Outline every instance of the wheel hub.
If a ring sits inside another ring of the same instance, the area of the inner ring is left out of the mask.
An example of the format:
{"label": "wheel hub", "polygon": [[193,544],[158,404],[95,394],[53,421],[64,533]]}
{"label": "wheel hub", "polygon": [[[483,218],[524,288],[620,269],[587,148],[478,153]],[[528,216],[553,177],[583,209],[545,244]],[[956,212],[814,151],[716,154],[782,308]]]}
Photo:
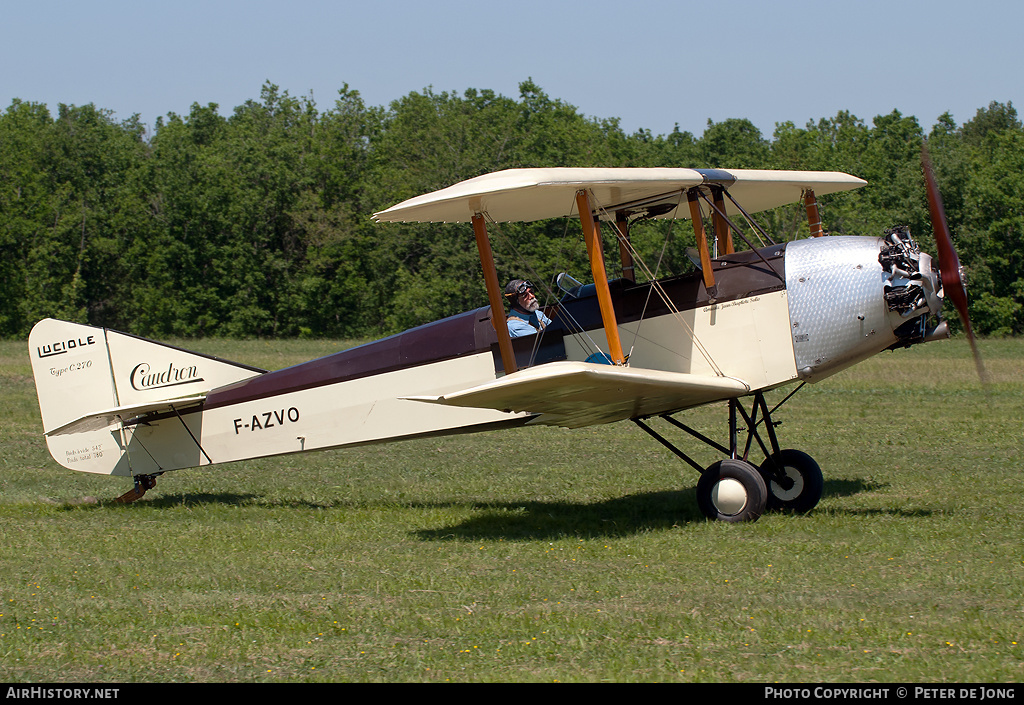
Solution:
{"label": "wheel hub", "polygon": [[712,501],[720,513],[728,515],[737,515],[743,510],[747,502],[747,493],[742,483],[732,478],[724,478],[715,485],[711,494]]}
{"label": "wheel hub", "polygon": [[770,489],[772,494],[780,500],[785,501],[790,501],[800,496],[803,490],[804,484],[803,478],[797,470],[791,467],[787,466],[782,468],[783,477],[778,481],[772,479]]}

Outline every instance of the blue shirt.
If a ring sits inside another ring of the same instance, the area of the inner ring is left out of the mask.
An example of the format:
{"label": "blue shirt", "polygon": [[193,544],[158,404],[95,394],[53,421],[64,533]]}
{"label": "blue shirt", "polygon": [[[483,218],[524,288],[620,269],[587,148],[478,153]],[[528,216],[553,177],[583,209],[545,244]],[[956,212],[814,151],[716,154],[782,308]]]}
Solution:
{"label": "blue shirt", "polygon": [[551,323],[551,321],[539,308],[537,311],[527,314],[525,311],[515,310],[508,315],[507,320],[507,324],[510,335],[513,338],[534,334]]}

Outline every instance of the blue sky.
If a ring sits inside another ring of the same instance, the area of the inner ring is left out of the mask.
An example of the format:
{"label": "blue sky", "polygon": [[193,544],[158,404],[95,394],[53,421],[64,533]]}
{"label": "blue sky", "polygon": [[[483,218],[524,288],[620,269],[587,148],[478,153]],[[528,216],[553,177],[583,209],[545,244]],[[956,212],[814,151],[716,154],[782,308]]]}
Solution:
{"label": "blue sky", "polygon": [[1024,110],[1024,41],[1024,4],[1016,0],[876,0],[726,1],[601,0],[421,1],[228,0],[100,1],[0,0],[0,110],[16,98],[50,105],[94,103],[124,119],[137,112],[148,125],[167,112],[188,113],[191,103],[217,103],[223,116],[248,99],[257,99],[265,80],[296,96],[312,94],[322,111],[331,107],[338,89],[346,83],[372,105],[382,105],[428,86],[439,92],[479,88],[518,98],[518,83],[530,77],[549,95],[574,105],[586,116],[621,119],[624,130],[668,134],[675,124],[700,136],[709,119],[748,118],[769,138],[777,122],[791,121],[798,125],[847,110],[866,121],[894,110],[917,117],[926,130],[947,110],[961,124],[994,99]]}

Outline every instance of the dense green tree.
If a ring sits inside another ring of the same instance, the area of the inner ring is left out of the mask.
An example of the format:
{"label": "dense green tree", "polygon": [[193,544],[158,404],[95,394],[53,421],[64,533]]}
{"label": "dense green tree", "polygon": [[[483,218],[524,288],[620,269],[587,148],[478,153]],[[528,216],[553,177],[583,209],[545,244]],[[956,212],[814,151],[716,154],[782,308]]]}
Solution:
{"label": "dense green tree", "polygon": [[700,166],[712,168],[763,168],[770,160],[770,144],[763,137],[759,129],[746,119],[728,119],[717,124],[709,119],[706,129],[699,143]]}
{"label": "dense green tree", "polygon": [[146,156],[142,127],[136,117],[119,123],[108,112],[89,105],[78,107],[61,105],[55,120],[43,106],[15,101],[0,121],[0,157],[3,185],[0,201],[0,218],[4,223],[2,276],[4,281],[4,297],[17,296],[4,302],[3,333],[23,332],[34,320],[51,315],[73,320],[120,324],[130,279],[125,276],[125,253],[132,237],[146,229],[145,196],[140,179]]}
{"label": "dense green tree", "polygon": [[27,292],[31,284],[28,275],[29,252],[50,216],[51,185],[48,180],[44,162],[47,150],[47,135],[53,121],[46,106],[15,100],[0,118],[0,263],[0,335],[20,334],[31,324],[31,312],[26,310]]}
{"label": "dense green tree", "polygon": [[313,152],[307,163],[311,171],[312,182],[292,205],[289,213],[291,226],[301,239],[304,249],[296,270],[290,296],[282,308],[281,317],[294,321],[300,335],[358,336],[382,330],[378,313],[388,304],[390,291],[378,285],[371,257],[377,243],[375,229],[367,214],[379,208],[377,191],[368,175],[372,162],[372,145],[382,129],[383,109],[366,107],[359,93],[346,85],[339,92],[333,109],[321,114],[315,128],[316,138],[311,145]]}
{"label": "dense green tree", "polygon": [[[971,313],[979,330],[1000,335],[1024,333],[1024,131],[1012,104],[991,103],[987,109],[979,109],[976,116],[961,127],[961,163],[966,171],[959,175],[962,185],[958,191],[961,202],[957,203],[954,233],[960,247],[971,301]],[[947,182],[958,178],[953,174]]]}
{"label": "dense green tree", "polygon": [[[915,118],[895,112],[865,121],[845,111],[806,124],[780,123],[767,140],[748,119],[710,121],[700,138],[678,129],[660,136],[643,129],[627,135],[617,118],[588,118],[527,78],[514,99],[486,90],[412,92],[384,107],[366,106],[359,93],[344,85],[326,111],[267,82],[258,96],[222,116],[217,105],[193,105],[187,115],[168,114],[148,135],[136,117],[121,121],[96,106],[59,106],[56,118],[42,105],[15,100],[0,116],[0,336],[23,336],[37,319],[50,315],[155,336],[365,336],[385,334],[486,303],[471,228],[466,224],[374,224],[369,215],[409,197],[492,171],[516,167],[579,166],[651,166],[841,170],[867,179],[866,188],[820,199],[825,230],[838,234],[878,234],[894,224],[910,225],[925,250],[933,249],[920,166],[920,149],[925,132]],[[965,270],[976,327],[985,334],[1024,333],[1024,130],[1012,104],[992,102],[962,126],[945,113],[927,134],[950,224]],[[585,275],[587,265],[578,222],[491,224],[499,277],[526,276],[546,286],[558,270]],[[660,275],[685,272],[692,230],[687,223],[660,221],[635,224],[630,235],[644,261]],[[806,236],[804,211],[798,203],[755,216],[777,240]],[[609,228],[605,236],[609,270],[616,275],[617,250]]]}

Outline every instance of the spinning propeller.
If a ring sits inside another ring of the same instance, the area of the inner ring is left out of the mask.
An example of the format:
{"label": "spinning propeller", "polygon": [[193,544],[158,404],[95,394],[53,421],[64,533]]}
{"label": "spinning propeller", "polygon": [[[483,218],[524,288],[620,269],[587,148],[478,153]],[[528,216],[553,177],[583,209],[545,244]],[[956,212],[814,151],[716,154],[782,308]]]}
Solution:
{"label": "spinning propeller", "polygon": [[936,244],[943,292],[944,297],[953,303],[963,324],[968,337],[979,376],[983,384],[987,384],[988,378],[977,345],[969,317],[967,297],[958,256],[953,244],[940,195],[925,141],[922,145],[921,160],[925,177],[930,216]]}

